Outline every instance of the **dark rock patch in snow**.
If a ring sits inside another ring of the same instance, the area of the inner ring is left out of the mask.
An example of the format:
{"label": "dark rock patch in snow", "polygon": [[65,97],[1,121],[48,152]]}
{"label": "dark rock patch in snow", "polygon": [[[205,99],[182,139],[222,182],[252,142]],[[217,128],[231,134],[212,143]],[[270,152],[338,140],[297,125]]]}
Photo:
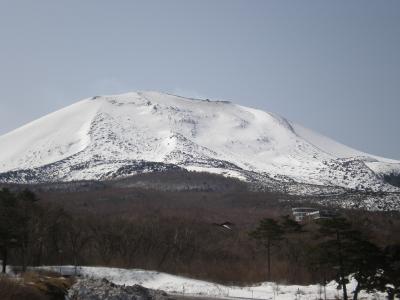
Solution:
{"label": "dark rock patch in snow", "polygon": [[388,174],[384,175],[384,181],[394,186],[399,187],[400,187],[400,172],[399,174],[391,173],[392,174]]}
{"label": "dark rock patch in snow", "polygon": [[148,289],[138,285],[128,286],[115,284],[105,279],[80,279],[70,289],[68,293],[68,298],[72,300],[143,300],[165,300],[172,299],[163,291]]}

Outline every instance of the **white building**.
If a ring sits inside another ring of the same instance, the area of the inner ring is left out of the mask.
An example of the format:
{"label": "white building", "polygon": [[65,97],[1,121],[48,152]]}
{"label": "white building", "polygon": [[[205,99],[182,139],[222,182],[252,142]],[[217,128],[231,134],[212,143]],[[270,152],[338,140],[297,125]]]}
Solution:
{"label": "white building", "polygon": [[310,220],[323,219],[336,217],[338,214],[337,212],[329,210],[322,210],[314,208],[306,207],[299,207],[295,208],[292,208],[292,214],[297,222],[305,222]]}

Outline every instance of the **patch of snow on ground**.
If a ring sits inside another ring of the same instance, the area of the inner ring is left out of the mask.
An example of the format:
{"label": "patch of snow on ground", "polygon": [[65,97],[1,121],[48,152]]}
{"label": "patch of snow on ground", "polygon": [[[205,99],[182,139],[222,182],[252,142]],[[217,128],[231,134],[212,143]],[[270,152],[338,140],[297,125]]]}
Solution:
{"label": "patch of snow on ground", "polygon": [[233,170],[224,169],[218,168],[213,168],[194,166],[189,166],[184,169],[187,169],[189,171],[199,172],[203,172],[215,174],[222,175],[225,177],[227,177],[236,178],[240,180],[245,181],[247,180],[245,176],[243,176],[243,174],[237,171]]}
{"label": "patch of snow on ground", "polygon": [[[257,285],[241,287],[239,286],[229,286],[169,274],[155,271],[149,271],[138,269],[127,269],[96,267],[79,267],[78,272],[81,276],[96,278],[105,278],[114,283],[121,285],[131,285],[138,284],[147,288],[163,290],[171,294],[175,294],[221,298],[259,299],[290,300],[296,299],[309,300],[324,298],[324,294],[323,287],[319,285],[310,285],[306,286],[296,285],[283,285],[270,282],[264,282]],[[327,299],[335,299],[341,295],[341,291],[336,289],[337,283],[331,282],[326,287]],[[70,273],[74,270],[73,266],[56,266],[52,267],[43,267],[62,273]],[[358,299],[385,299],[384,295],[380,293],[374,294],[369,294],[361,292]],[[353,280],[347,285],[349,296],[354,289],[356,282]]]}

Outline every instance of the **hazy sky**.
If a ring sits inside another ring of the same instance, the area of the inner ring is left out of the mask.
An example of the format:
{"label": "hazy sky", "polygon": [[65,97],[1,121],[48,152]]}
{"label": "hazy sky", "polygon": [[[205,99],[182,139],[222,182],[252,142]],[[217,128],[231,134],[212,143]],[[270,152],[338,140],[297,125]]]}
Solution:
{"label": "hazy sky", "polygon": [[320,132],[348,145],[373,154],[400,159],[400,1],[254,1],[191,0],[173,1],[108,1],[0,0],[0,135],[43,115],[89,96],[140,90],[156,90],[189,96],[228,100],[241,104],[278,113],[291,120]]}

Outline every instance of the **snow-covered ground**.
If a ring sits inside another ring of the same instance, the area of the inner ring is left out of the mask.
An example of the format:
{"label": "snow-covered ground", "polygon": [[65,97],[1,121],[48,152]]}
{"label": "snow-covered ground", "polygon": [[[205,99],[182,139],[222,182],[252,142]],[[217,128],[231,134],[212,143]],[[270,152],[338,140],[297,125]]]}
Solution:
{"label": "snow-covered ground", "polygon": [[[382,179],[383,174],[400,172],[400,162],[367,154],[350,148],[274,114],[222,101],[197,100],[155,92],[136,92],[127,94],[96,97],[84,100],[39,119],[0,137],[0,181],[15,182],[93,180],[132,175],[138,172],[162,168],[162,164],[172,164],[189,170],[204,171],[237,177],[243,180],[250,179],[249,174],[259,174],[258,180],[273,178],[278,181],[293,180],[300,183],[325,186],[337,186],[351,189],[396,192],[400,189],[385,183]],[[136,163],[140,161],[158,163],[156,167]],[[32,172],[26,171],[39,168]]]}
{"label": "snow-covered ground", "polygon": [[[296,299],[309,300],[324,299],[324,290],[322,286],[316,285],[303,286],[297,285],[286,285],[267,282],[261,283],[257,285],[243,287],[223,285],[205,281],[198,280],[182,277],[160,272],[137,269],[126,269],[95,267],[79,267],[78,271],[83,277],[104,278],[119,285],[130,285],[139,284],[147,288],[163,290],[172,294],[180,294],[196,296],[203,296],[219,298],[265,299],[286,300],[292,300]],[[326,291],[327,299],[341,299],[341,293],[336,288],[336,282],[331,282],[326,287]],[[42,267],[44,268],[63,273],[70,273],[74,271],[74,267],[68,266],[56,266],[52,267]],[[373,294],[367,294],[362,292],[359,296],[359,299],[385,299],[385,295],[381,293]],[[350,294],[354,290],[355,282],[353,281],[347,286]]]}

